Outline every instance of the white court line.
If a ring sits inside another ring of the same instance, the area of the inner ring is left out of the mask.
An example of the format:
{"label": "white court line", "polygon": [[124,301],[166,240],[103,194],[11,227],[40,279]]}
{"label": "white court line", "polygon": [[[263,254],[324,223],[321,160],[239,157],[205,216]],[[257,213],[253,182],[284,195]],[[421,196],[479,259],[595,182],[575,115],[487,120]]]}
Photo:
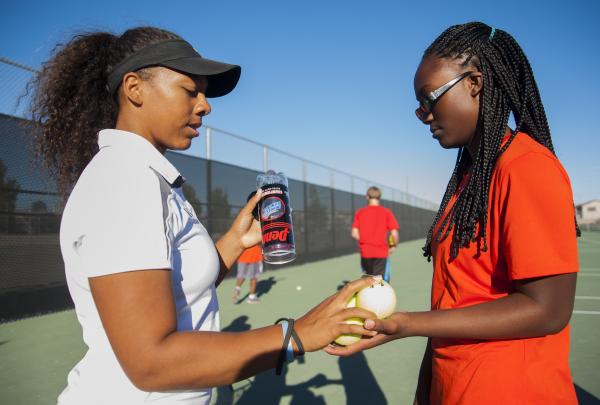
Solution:
{"label": "white court line", "polygon": [[600,300],[600,297],[592,296],[575,296],[575,299],[586,300]]}
{"label": "white court line", "polygon": [[573,311],[573,314],[583,314],[596,315],[600,315],[600,311],[588,311],[577,310]]}
{"label": "white court line", "polygon": [[582,242],[594,244],[600,244],[600,241],[592,240],[583,240],[582,238]]}

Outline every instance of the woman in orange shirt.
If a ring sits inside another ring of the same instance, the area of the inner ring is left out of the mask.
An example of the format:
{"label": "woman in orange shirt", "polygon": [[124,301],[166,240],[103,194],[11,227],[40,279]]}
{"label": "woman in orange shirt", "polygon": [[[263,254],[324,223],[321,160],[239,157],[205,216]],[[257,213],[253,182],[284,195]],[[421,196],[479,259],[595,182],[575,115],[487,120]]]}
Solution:
{"label": "woman in orange shirt", "polygon": [[[430,128],[434,138],[445,148],[458,148],[457,162],[424,247],[425,256],[434,261],[430,312],[397,312],[384,321],[366,319],[365,327],[382,333],[347,347],[330,347],[326,349],[330,354],[347,355],[396,339],[411,336],[429,336],[414,402],[420,404],[573,404],[577,402],[568,364],[569,342],[568,322],[572,313],[578,267],[576,239],[578,233],[569,178],[555,155],[544,110],[529,62],[517,42],[507,32],[479,23],[451,26],[439,36],[425,52],[413,81],[418,104],[417,117]],[[515,130],[507,127],[511,112],[517,124]]]}

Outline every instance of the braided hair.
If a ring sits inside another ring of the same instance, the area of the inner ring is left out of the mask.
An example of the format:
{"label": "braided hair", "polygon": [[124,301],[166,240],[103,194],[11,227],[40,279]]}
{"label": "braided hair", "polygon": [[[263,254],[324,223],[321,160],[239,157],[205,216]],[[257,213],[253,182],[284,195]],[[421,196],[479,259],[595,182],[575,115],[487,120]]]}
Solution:
{"label": "braided hair", "polygon": [[[57,180],[59,192],[64,197],[71,185],[72,186],[98,149],[96,135],[100,129],[115,127],[119,109],[118,96],[109,94],[106,88],[106,75],[109,70],[130,55],[142,48],[160,41],[181,38],[175,34],[155,27],[138,27],[127,30],[120,36],[107,32],[90,32],[76,35],[65,44],[57,44],[50,59],[44,63],[41,70],[28,85],[27,92],[32,94],[29,110],[33,122],[37,124],[39,130],[34,131],[34,144],[36,156]],[[142,78],[147,79],[152,75],[150,69],[142,69],[137,72]]]}
{"label": "braided hair", "polygon": [[[454,170],[448,184],[439,209],[429,230],[424,248],[424,256],[431,260],[431,245],[434,230],[467,171],[471,172],[467,183],[443,221],[436,236],[438,242],[446,238],[453,228],[450,261],[457,257],[460,248],[469,246],[471,242],[476,242],[478,251],[487,251],[487,232],[489,188],[493,169],[498,158],[510,145],[518,131],[523,131],[555,154],[545,112],[529,61],[515,39],[508,33],[479,22],[452,26],[446,30],[425,50],[423,58],[433,57],[457,60],[463,67],[481,72],[483,77],[483,87],[476,130],[481,136],[475,156],[471,156],[464,146],[459,149]],[[517,124],[507,141],[502,145],[511,112]],[[578,236],[580,230],[575,222]]]}

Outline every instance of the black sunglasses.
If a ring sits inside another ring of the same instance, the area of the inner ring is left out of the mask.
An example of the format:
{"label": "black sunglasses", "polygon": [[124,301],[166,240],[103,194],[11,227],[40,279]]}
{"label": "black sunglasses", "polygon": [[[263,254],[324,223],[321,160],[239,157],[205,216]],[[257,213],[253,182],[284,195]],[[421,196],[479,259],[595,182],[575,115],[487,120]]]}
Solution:
{"label": "black sunglasses", "polygon": [[454,78],[445,84],[423,96],[416,98],[419,102],[419,107],[414,111],[419,120],[424,121],[431,112],[435,104],[443,94],[444,94],[453,87],[453,86],[472,73],[471,71],[467,71]]}

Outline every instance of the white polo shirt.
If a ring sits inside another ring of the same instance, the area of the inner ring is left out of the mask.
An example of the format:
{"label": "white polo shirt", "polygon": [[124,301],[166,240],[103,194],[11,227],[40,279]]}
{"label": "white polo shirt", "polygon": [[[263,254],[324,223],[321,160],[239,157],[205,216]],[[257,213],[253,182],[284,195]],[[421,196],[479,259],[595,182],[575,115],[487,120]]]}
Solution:
{"label": "white polo shirt", "polygon": [[91,294],[87,278],[97,276],[144,269],[170,269],[173,294],[176,306],[178,330],[219,331],[218,303],[214,284],[219,272],[219,259],[213,242],[182,193],[183,178],[174,166],[146,140],[140,136],[126,131],[109,129],[100,131],[98,141],[100,149],[82,173],[67,202],[61,222],[60,241],[68,285],[78,319],[82,327],[84,341],[89,349],[83,358],[69,373],[67,386],[58,399],[58,404],[141,404],[149,402],[159,404],[209,404],[211,390],[160,392],[143,392],[134,386],[123,371],[109,343]]}

